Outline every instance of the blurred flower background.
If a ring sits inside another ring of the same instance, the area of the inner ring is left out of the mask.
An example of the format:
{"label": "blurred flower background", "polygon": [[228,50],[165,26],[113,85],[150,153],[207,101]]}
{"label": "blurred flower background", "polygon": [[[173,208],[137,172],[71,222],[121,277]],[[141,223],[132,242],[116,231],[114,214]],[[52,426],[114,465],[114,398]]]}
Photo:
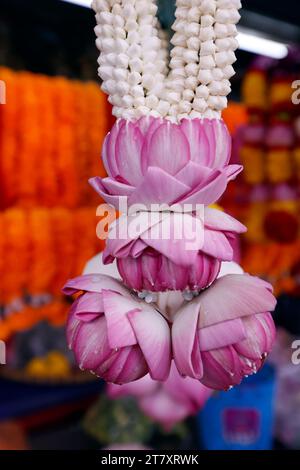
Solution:
{"label": "blurred flower background", "polygon": [[[66,280],[85,272],[100,272],[103,268],[98,254],[104,249],[103,242],[96,237],[96,207],[102,200],[88,185],[88,178],[106,174],[100,158],[103,139],[113,124],[110,105],[101,91],[97,77],[97,53],[93,29],[95,22],[91,9],[60,0],[1,0],[0,39],[0,72],[1,88],[0,123],[0,339],[5,346],[0,368],[0,449],[84,449],[138,447],[169,449],[245,449],[300,448],[300,357],[297,353],[297,342],[300,338],[300,222],[299,199],[300,165],[300,108],[298,104],[296,80],[300,80],[300,8],[297,1],[244,0],[240,28],[241,49],[237,53],[236,74],[233,79],[229,106],[223,116],[233,139],[231,164],[244,166],[244,171],[228,188],[219,204],[249,228],[237,241],[238,262],[245,271],[269,281],[274,285],[278,303],[274,316],[278,331],[276,345],[269,360],[260,373],[247,379],[239,386],[227,392],[213,393],[195,380],[179,376],[173,365],[167,383],[156,382],[147,377],[129,385],[107,386],[93,375],[78,370],[66,343],[65,324],[70,301],[60,292]],[[169,30],[173,19],[175,0],[159,0],[159,16],[164,29]],[[172,307],[182,299],[166,297],[161,301]]]}

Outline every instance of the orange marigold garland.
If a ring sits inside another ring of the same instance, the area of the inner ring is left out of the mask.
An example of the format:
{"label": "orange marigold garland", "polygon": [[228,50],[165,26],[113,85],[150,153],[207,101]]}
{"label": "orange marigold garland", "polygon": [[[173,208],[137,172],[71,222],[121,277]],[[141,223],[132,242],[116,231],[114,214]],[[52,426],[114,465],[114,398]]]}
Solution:
{"label": "orange marigold garland", "polygon": [[74,259],[76,258],[77,252],[74,225],[74,217],[76,217],[76,211],[72,211],[62,208],[55,208],[50,214],[51,225],[53,240],[55,260],[55,269],[56,273],[54,277],[49,290],[51,290],[52,294],[57,295],[61,292],[61,287],[66,279],[72,278],[73,273]]}
{"label": "orange marigold garland", "polygon": [[30,211],[29,214],[29,219],[28,230],[30,230],[31,242],[30,263],[28,285],[29,291],[31,295],[43,294],[49,291],[49,287],[57,271],[55,255],[55,247],[53,241],[52,228],[48,209],[38,208]]}
{"label": "orange marigold garland", "polygon": [[18,180],[19,204],[28,207],[32,206],[36,201],[38,196],[37,191],[37,168],[41,157],[40,152],[40,123],[38,111],[38,102],[39,98],[35,89],[36,78],[33,78],[31,73],[23,72],[18,74],[18,78],[20,85],[20,94],[19,99],[21,102],[21,114],[19,118],[20,124],[20,130],[17,154],[17,165],[14,171],[18,170]]}
{"label": "orange marigold garland", "polygon": [[67,79],[60,77],[55,79],[55,84],[57,111],[57,124],[56,154],[57,156],[55,164],[57,168],[58,178],[60,204],[69,208],[73,208],[77,206],[79,201],[79,176],[77,170],[74,132],[75,122],[75,108],[74,101],[76,97],[74,90],[70,85]]}
{"label": "orange marigold garland", "polygon": [[1,181],[0,190],[0,207],[4,208],[15,203],[17,199],[18,183],[18,176],[19,170],[16,161],[19,143],[17,130],[20,123],[21,110],[20,107],[20,85],[17,79],[17,74],[6,68],[0,68],[0,79],[3,80],[6,86],[6,104],[0,107],[0,172]]}
{"label": "orange marigold garland", "polygon": [[49,207],[53,207],[59,200],[59,194],[57,172],[56,166],[57,132],[57,127],[59,123],[57,120],[56,109],[57,105],[56,100],[55,84],[52,78],[41,75],[36,77],[35,82],[35,89],[38,96],[38,114],[40,125],[39,129],[40,135],[40,140],[39,163],[36,168],[37,176],[37,182],[38,194],[36,203]]}
{"label": "orange marigold garland", "polygon": [[[88,120],[87,120],[89,128],[88,137],[88,143],[89,149],[88,153],[89,157],[88,166],[90,175],[97,175],[104,177],[106,174],[101,158],[101,150],[104,138],[109,129],[108,109],[108,105],[106,97],[95,83],[91,82],[86,84],[86,92],[87,100],[90,105],[89,108]],[[99,198],[95,193],[89,189],[89,199],[95,204],[99,204]],[[97,101],[98,106],[93,105]]]}

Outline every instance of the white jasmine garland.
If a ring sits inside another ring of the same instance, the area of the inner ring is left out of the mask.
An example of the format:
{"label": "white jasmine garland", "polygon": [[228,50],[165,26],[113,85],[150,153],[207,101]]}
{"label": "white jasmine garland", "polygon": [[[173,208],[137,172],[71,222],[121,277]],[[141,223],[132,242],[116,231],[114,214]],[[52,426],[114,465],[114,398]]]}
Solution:
{"label": "white jasmine garland", "polygon": [[240,17],[238,10],[241,6],[240,0],[176,0],[175,22],[172,27],[174,33],[171,40],[172,48],[169,61],[167,34],[161,29],[157,17],[157,6],[155,0],[94,0],[92,5],[95,11],[97,24],[95,31],[97,37],[96,44],[100,52],[98,73],[103,82],[101,87],[109,96],[109,100],[113,106],[113,114],[119,118],[134,119],[144,115],[162,116],[177,122],[183,118],[220,118],[222,110],[227,106],[227,96],[231,91],[229,79],[234,75],[233,64],[236,60],[234,52],[238,45],[235,37],[237,33],[236,24]]}

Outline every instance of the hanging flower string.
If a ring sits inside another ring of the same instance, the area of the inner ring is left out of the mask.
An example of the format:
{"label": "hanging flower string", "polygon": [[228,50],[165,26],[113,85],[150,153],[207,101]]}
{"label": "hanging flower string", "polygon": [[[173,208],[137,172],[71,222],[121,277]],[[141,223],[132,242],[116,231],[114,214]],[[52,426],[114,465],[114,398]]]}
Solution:
{"label": "hanging flower string", "polygon": [[[276,304],[270,284],[242,273],[239,267],[232,265],[224,276],[225,263],[233,261],[237,235],[247,230],[242,224],[218,209],[210,207],[223,195],[228,183],[243,169],[238,165],[230,165],[231,141],[226,126],[220,116],[227,103],[237,44],[235,37],[240,5],[238,0],[177,0],[170,64],[166,60],[167,56],[156,16],[157,7],[152,0],[94,0],[93,5],[96,15],[97,46],[100,50],[99,74],[103,81],[102,87],[109,95],[117,121],[105,139],[102,152],[103,162],[108,176],[92,178],[90,183],[106,202],[119,210],[121,197],[126,200],[129,209],[111,226],[103,255],[103,264],[117,263],[118,279],[99,273],[85,275],[67,282],[63,292],[69,295],[78,294],[70,312],[67,327],[68,342],[80,367],[116,384],[130,383],[149,374],[153,380],[167,381],[173,359],[179,374],[198,380],[212,389],[226,390],[240,383],[243,377],[259,370],[272,347],[276,330],[270,313]],[[171,311],[159,302],[160,295],[177,296],[180,290],[182,301]],[[162,235],[165,223],[173,229],[167,241]],[[186,227],[180,237],[173,235],[180,226]],[[196,232],[198,237],[191,247],[186,246]],[[165,204],[167,210],[153,209],[154,205]],[[130,224],[139,228],[134,234],[128,228]],[[143,209],[133,210],[135,204],[143,204]],[[202,214],[197,211],[197,205],[203,206]],[[189,210],[179,210],[187,205]]]}

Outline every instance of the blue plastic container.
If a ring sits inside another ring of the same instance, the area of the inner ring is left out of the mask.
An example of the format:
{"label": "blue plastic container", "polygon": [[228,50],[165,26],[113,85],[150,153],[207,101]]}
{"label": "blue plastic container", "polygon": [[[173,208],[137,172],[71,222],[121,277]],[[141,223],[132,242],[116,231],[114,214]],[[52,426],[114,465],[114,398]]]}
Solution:
{"label": "blue plastic container", "polygon": [[198,424],[200,427],[201,443],[204,448],[210,450],[268,450],[272,448],[272,437],[274,410],[275,380],[275,373],[273,368],[266,364],[263,369],[257,374],[249,377],[243,381],[241,385],[235,387],[231,390],[227,392],[221,392],[214,394],[202,411],[198,415]]}

